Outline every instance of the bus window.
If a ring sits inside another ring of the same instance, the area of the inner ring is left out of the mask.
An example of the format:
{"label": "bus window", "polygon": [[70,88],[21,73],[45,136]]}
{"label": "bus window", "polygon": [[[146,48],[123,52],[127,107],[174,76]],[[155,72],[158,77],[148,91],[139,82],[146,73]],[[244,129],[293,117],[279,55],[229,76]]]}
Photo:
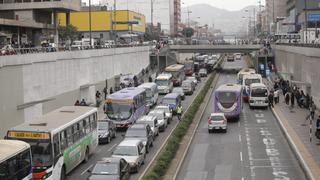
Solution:
{"label": "bus window", "polygon": [[87,117],[84,119],[85,123],[85,130],[86,134],[89,134],[90,132],[90,126],[89,117]]}
{"label": "bus window", "polygon": [[64,150],[67,146],[67,141],[66,130],[65,130],[61,132],[60,135],[61,146],[61,150]]}
{"label": "bus window", "polygon": [[54,157],[54,162],[55,164],[58,160],[60,156],[60,152],[59,141],[58,135],[54,135],[53,138],[53,143]]}
{"label": "bus window", "polygon": [[96,118],[96,114],[94,114],[90,116],[91,130],[92,131],[96,129],[97,125]]}
{"label": "bus window", "polygon": [[68,127],[70,128],[67,128],[67,134],[68,146],[71,146],[73,143],[73,134],[72,127]]}
{"label": "bus window", "polygon": [[73,136],[73,142],[76,143],[79,139],[80,138],[79,134],[79,130],[77,124],[74,124],[73,127],[73,133],[74,131]]}
{"label": "bus window", "polygon": [[83,123],[82,122],[78,122],[77,125],[79,130],[79,134],[80,138],[84,137],[84,130]]}

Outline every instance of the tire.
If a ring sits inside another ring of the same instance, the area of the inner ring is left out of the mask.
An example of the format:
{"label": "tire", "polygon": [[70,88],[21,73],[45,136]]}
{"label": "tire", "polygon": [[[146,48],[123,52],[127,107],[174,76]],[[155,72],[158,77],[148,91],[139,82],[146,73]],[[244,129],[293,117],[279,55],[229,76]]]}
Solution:
{"label": "tire", "polygon": [[83,162],[86,163],[89,161],[89,150],[87,146],[86,150],[85,155]]}
{"label": "tire", "polygon": [[107,143],[108,145],[111,141],[111,136],[109,135],[107,139]]}
{"label": "tire", "polygon": [[116,138],[116,129],[113,134],[113,138]]}
{"label": "tire", "polygon": [[227,129],[223,129],[225,130],[222,132],[227,133]]}
{"label": "tire", "polygon": [[212,130],[208,129],[208,132],[209,134],[212,133]]}
{"label": "tire", "polygon": [[60,180],[65,180],[66,178],[66,172],[65,167],[63,164],[61,171]]}

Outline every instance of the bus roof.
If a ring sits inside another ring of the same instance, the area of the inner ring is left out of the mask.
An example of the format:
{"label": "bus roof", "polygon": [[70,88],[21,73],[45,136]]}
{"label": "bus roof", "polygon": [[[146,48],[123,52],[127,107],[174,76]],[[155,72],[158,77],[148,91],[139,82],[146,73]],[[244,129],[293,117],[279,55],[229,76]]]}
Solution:
{"label": "bus roof", "polygon": [[152,82],[147,82],[149,83],[144,83],[137,87],[140,88],[151,88],[155,86],[157,86],[157,84]]}
{"label": "bus roof", "polygon": [[243,79],[252,79],[257,78],[262,79],[262,76],[259,74],[245,74],[243,77]]}
{"label": "bus roof", "polygon": [[242,86],[238,84],[222,84],[224,85],[220,85],[215,91],[216,92],[226,91],[233,92],[240,92],[242,90]]}
{"label": "bus roof", "polygon": [[250,88],[267,88],[265,84],[261,83],[252,83],[250,86]]}
{"label": "bus roof", "polygon": [[27,143],[22,141],[16,140],[0,140],[0,162],[2,162],[19,153],[22,152],[30,147],[31,146]]}
{"label": "bus roof", "polygon": [[253,73],[251,72],[255,73],[256,72],[255,69],[249,68],[244,68],[240,70],[239,73],[244,73],[246,72]]}
{"label": "bus roof", "polygon": [[140,94],[145,91],[145,89],[137,87],[128,87],[130,88],[125,88],[112,94],[107,97],[107,99],[122,100],[132,100],[136,95]]}
{"label": "bus roof", "polygon": [[83,118],[93,113],[97,112],[97,108],[93,107],[81,106],[64,106],[41,116],[41,117],[29,122],[25,122],[15,127],[10,129],[10,130],[17,131],[38,132],[49,132],[62,128],[67,124],[71,124],[78,120],[78,119]]}
{"label": "bus roof", "polygon": [[168,72],[175,72],[180,70],[184,68],[184,65],[180,64],[175,64],[171,65],[165,68],[165,71]]}
{"label": "bus roof", "polygon": [[159,74],[156,79],[160,80],[163,79],[168,79],[172,77],[172,74],[166,73],[161,73],[163,74]]}
{"label": "bus roof", "polygon": [[170,93],[166,95],[162,98],[165,99],[169,98],[169,99],[173,98],[173,99],[177,98],[180,94],[176,93]]}

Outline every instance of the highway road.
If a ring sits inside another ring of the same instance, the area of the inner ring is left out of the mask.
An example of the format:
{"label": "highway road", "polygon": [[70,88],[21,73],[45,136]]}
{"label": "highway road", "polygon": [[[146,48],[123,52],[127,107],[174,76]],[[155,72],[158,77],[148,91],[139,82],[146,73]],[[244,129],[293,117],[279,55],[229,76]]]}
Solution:
{"label": "highway road", "polygon": [[[86,171],[91,168],[92,168],[95,163],[105,157],[110,157],[115,147],[121,142],[123,138],[121,134],[124,134],[124,132],[117,132],[117,136],[116,138],[112,140],[110,144],[99,145],[92,156],[90,156],[89,162],[81,164],[77,167],[70,173],[68,174],[67,179],[68,180],[82,180],[87,179],[87,178],[90,174]],[[138,179],[141,174],[145,169],[161,146],[164,142],[172,130],[176,125],[178,121],[176,115],[173,119],[172,123],[168,125],[168,128],[157,137],[154,143],[154,145],[150,150],[150,151],[147,155],[145,162],[145,163],[139,171],[138,173],[132,174],[130,179],[134,180]],[[202,78],[202,81],[197,85],[196,90],[193,94],[192,96],[186,96],[186,98],[182,103],[183,108],[186,109],[191,103],[194,99],[195,96],[199,91],[204,84],[206,78]],[[159,103],[163,96],[159,96]],[[101,117],[101,113],[99,119],[103,119],[105,117]]]}
{"label": "highway road", "polygon": [[[179,180],[268,180],[272,179],[283,180],[302,180],[306,179],[303,172],[299,166],[298,161],[289,147],[285,137],[282,133],[272,113],[269,109],[262,109],[250,110],[247,104],[244,104],[243,111],[239,122],[228,122],[228,131],[226,134],[222,133],[217,133],[209,134],[207,127],[207,120],[213,108],[213,103],[214,99],[211,97],[209,104],[206,109],[195,135],[177,178]],[[236,82],[236,75],[226,74],[221,74],[216,87],[222,84]],[[229,68],[239,66],[245,67],[245,60],[231,62],[225,62],[224,67]]]}

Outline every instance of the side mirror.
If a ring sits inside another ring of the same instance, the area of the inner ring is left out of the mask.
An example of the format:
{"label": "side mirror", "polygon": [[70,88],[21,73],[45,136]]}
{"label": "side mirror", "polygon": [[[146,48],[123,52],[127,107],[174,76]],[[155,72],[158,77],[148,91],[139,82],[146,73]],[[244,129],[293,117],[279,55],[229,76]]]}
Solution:
{"label": "side mirror", "polygon": [[90,169],[88,169],[87,172],[90,173],[93,171]]}

